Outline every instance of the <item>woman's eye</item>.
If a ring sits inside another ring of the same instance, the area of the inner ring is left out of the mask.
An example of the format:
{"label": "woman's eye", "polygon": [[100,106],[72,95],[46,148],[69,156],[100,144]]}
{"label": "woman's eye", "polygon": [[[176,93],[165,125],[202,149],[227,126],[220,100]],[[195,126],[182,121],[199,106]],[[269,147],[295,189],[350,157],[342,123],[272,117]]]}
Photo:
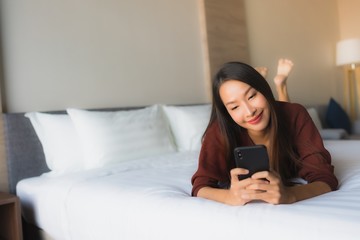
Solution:
{"label": "woman's eye", "polygon": [[256,95],[256,93],[254,93],[250,95],[249,100],[255,97]]}
{"label": "woman's eye", "polygon": [[238,108],[238,106],[235,106],[230,109],[233,110],[234,110]]}

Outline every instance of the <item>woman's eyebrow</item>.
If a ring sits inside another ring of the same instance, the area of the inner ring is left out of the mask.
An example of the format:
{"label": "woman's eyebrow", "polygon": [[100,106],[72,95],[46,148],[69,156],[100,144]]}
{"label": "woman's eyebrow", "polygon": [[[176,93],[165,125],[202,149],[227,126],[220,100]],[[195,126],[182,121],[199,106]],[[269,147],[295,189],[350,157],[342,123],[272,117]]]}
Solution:
{"label": "woman's eyebrow", "polygon": [[234,104],[235,102],[236,101],[231,101],[225,104],[225,106],[227,106],[231,104]]}
{"label": "woman's eyebrow", "polygon": [[249,91],[253,89],[254,88],[250,86],[245,92],[244,95],[248,94]]}

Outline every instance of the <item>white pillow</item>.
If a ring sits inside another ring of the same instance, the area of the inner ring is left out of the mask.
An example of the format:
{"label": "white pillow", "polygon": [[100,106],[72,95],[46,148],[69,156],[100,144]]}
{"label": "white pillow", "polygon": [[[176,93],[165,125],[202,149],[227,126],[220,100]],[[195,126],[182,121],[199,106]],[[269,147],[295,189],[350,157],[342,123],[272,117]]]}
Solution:
{"label": "white pillow", "polygon": [[322,126],[317,110],[314,108],[307,108],[307,110],[314,123],[318,130],[322,130]]}
{"label": "white pillow", "polygon": [[199,150],[201,147],[201,140],[205,130],[210,120],[211,108],[210,104],[204,104],[206,105],[184,106],[163,106],[164,112],[169,122],[177,147],[178,151],[182,152],[187,151]]}
{"label": "white pillow", "polygon": [[128,110],[108,112],[90,111],[75,109],[68,109],[67,111],[71,118],[79,135],[82,145],[84,160],[84,165],[86,169],[96,168],[117,162],[137,159],[176,151],[172,143],[169,128],[164,119],[161,111],[159,111],[159,106],[155,105],[153,106],[136,110]]}
{"label": "white pillow", "polygon": [[82,153],[76,130],[69,116],[65,114],[51,114],[35,112],[29,112],[24,115],[29,118],[42,145],[46,161],[48,168],[54,172],[59,173],[71,172],[74,171],[81,170],[82,166]]}

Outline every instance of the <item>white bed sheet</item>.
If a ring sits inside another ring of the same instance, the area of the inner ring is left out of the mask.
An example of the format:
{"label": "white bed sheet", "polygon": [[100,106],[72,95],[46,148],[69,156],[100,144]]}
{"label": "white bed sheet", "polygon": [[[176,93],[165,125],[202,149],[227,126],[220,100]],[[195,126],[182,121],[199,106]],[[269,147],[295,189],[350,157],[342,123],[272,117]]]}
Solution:
{"label": "white bed sheet", "polygon": [[49,175],[23,180],[17,185],[17,192],[22,202],[24,218],[43,229],[55,239],[74,239],[78,240],[103,239],[211,239],[308,239],[359,239],[360,215],[360,141],[326,141],[326,145],[333,157],[333,161],[340,184],[339,190],[290,205],[272,205],[264,203],[251,203],[244,206],[234,207],[199,198],[190,197],[191,187],[190,179],[197,167],[198,152],[172,153],[159,157],[127,162],[110,167],[57,177]]}

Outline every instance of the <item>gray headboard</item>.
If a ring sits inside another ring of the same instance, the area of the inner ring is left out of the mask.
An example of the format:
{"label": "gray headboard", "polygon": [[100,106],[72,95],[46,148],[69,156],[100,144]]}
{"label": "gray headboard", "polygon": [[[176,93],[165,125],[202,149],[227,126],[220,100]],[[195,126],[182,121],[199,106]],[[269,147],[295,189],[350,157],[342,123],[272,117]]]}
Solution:
{"label": "gray headboard", "polygon": [[[9,191],[11,193],[16,194],[16,184],[21,180],[27,178],[41,175],[41,174],[50,171],[46,164],[42,146],[40,141],[36,134],[34,129],[31,124],[30,120],[24,116],[24,113],[3,113],[6,156],[7,167],[8,171]],[[143,107],[123,107],[121,108],[115,108],[93,109],[91,110],[102,111],[107,111],[126,110],[142,108]],[[46,113],[59,114],[63,114],[67,112],[63,111],[53,111]]]}
{"label": "gray headboard", "polygon": [[3,114],[6,156],[8,172],[9,184],[9,193],[16,193],[16,186],[17,182],[25,178],[37,176],[49,170],[45,162],[45,158],[41,144],[28,118],[24,117],[23,113],[12,113],[8,114]]}

